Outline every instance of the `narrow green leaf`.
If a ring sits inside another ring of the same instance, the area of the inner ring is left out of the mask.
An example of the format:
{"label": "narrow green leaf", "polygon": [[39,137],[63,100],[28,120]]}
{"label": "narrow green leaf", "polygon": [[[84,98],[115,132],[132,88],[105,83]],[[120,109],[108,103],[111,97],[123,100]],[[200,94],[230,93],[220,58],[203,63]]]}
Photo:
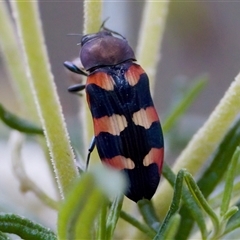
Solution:
{"label": "narrow green leaf", "polygon": [[38,134],[43,135],[43,130],[39,127],[32,123],[27,120],[21,118],[13,114],[7,110],[0,104],[0,119],[8,126],[13,129],[15,129],[21,132],[23,132],[27,134]]}
{"label": "narrow green leaf", "polygon": [[185,172],[184,177],[190,191],[198,205],[208,214],[212,221],[214,227],[214,231],[217,232],[219,231],[219,220],[216,214],[210,206],[204,197],[199,188],[195,182],[191,174],[186,171]]}
{"label": "narrow green leaf", "polygon": [[156,234],[156,232],[147,225],[142,223],[135,218],[130,215],[127,213],[123,211],[121,211],[120,216],[123,219],[142,232],[148,236],[152,239]]}
{"label": "narrow green leaf", "polygon": [[[186,205],[185,212],[189,212],[187,213],[196,221],[201,232],[203,238],[206,238],[207,234],[207,230],[204,217],[202,212],[187,189],[185,188],[187,187],[183,187],[182,191],[182,197],[185,207]],[[163,172],[162,172],[164,176],[169,182],[172,186],[174,185],[175,177],[175,175],[170,168],[166,163],[164,163],[163,170]],[[185,239],[183,234],[183,236],[182,236],[176,239]],[[180,232],[185,231],[188,229],[182,228]],[[182,220],[180,221],[183,221],[183,218],[181,218]],[[194,221],[192,220],[191,220],[192,222]]]}
{"label": "narrow green leaf", "polygon": [[164,231],[162,236],[159,236],[159,238],[156,238],[155,236],[154,240],[159,240],[174,239],[175,236],[179,227],[181,218],[179,214],[178,215],[177,213],[173,215],[168,223],[168,225],[166,227],[165,231]]}
{"label": "narrow green leaf", "polygon": [[[96,187],[88,197],[86,202],[84,206],[79,213],[80,213],[77,217],[77,222],[76,220],[75,228],[76,232],[75,235],[67,239],[95,239],[94,228],[94,223],[104,204],[106,206],[108,202],[108,201],[105,194],[99,189],[97,188]],[[87,186],[90,187],[92,186]]]}
{"label": "narrow green leaf", "polygon": [[182,116],[187,109],[192,103],[196,98],[201,91],[202,91],[206,84],[208,79],[206,75],[199,77],[195,80],[193,85],[188,89],[184,95],[184,96],[174,108],[171,112],[171,113],[164,122],[163,126],[163,130],[165,133],[169,131],[180,117]]}
{"label": "narrow green leaf", "polygon": [[[239,211],[231,217],[228,223],[228,225],[235,221],[236,219],[240,219],[240,211]],[[240,202],[238,202],[235,207],[238,207],[236,208],[240,209]]]}
{"label": "narrow green leaf", "polygon": [[222,221],[227,221],[235,214],[239,211],[239,208],[236,206],[232,206],[234,207],[229,208],[225,214],[224,215]]}
{"label": "narrow green leaf", "polygon": [[137,204],[141,214],[142,214],[143,217],[145,222],[146,222],[149,227],[156,231],[157,231],[160,225],[159,220],[152,204],[152,202],[146,199],[143,199],[139,201],[138,200]]}
{"label": "narrow green leaf", "polygon": [[106,239],[112,239],[112,236],[118,220],[120,216],[120,214],[122,207],[124,197],[123,194],[122,194],[115,198],[115,199],[111,205],[109,212],[108,218],[107,221],[107,235]]}
{"label": "narrow green leaf", "polygon": [[[232,216],[228,222],[225,230],[223,234],[224,235],[231,232],[237,228],[240,228],[240,212],[239,210],[233,215]],[[240,201],[237,205],[238,208],[240,208]]]}
{"label": "narrow green leaf", "polygon": [[162,174],[167,180],[170,184],[172,186],[174,186],[174,181],[175,183],[176,176],[173,172],[169,166],[166,162],[164,162],[162,172]]}
{"label": "narrow green leaf", "polygon": [[74,234],[74,228],[77,220],[76,220],[79,214],[85,205],[87,200],[85,195],[89,195],[92,191],[92,186],[94,181],[93,175],[89,173],[87,174],[83,174],[81,178],[77,182],[72,189],[63,204],[60,208],[58,218],[58,238],[61,239],[69,239],[69,236],[73,236]]}
{"label": "narrow green leaf", "polygon": [[15,234],[24,239],[45,240],[57,240],[56,236],[51,230],[46,228],[39,224],[35,223],[28,219],[14,214],[0,214],[0,231],[2,232]]}
{"label": "narrow green leaf", "polygon": [[[184,203],[184,204],[187,208],[190,214],[196,222],[200,230],[202,237],[202,239],[206,239],[208,232],[207,233],[207,228],[205,220],[203,213],[195,201],[195,199],[190,195],[188,190],[184,187],[183,190],[182,196]],[[177,237],[176,239],[178,239]],[[181,218],[182,220],[182,217]]]}
{"label": "narrow green leaf", "polygon": [[198,185],[205,197],[208,197],[210,194],[221,180],[222,176],[224,175],[229,164],[233,154],[240,141],[240,117],[238,117],[226,134],[219,146],[209,161],[211,163],[210,165],[203,174],[200,179],[197,183]]}
{"label": "narrow green leaf", "polygon": [[223,216],[227,212],[231,198],[233,186],[234,179],[236,174],[237,166],[238,162],[240,158],[240,147],[238,146],[231,160],[227,173],[226,177],[225,186],[223,194],[222,203],[220,209],[220,216]]}
{"label": "narrow green leaf", "polygon": [[108,207],[107,205],[103,205],[100,211],[99,217],[98,220],[97,228],[96,233],[96,238],[97,240],[101,240],[105,238],[106,238],[107,234],[107,228],[106,224],[107,226],[107,217]]}
{"label": "narrow green leaf", "polygon": [[172,202],[169,210],[158,232],[158,233],[154,239],[155,240],[164,239],[165,232],[167,231],[169,223],[170,222],[172,217],[175,215],[179,208],[182,194],[183,183],[184,177],[184,171],[182,170],[181,169],[177,175],[174,186],[174,194]]}

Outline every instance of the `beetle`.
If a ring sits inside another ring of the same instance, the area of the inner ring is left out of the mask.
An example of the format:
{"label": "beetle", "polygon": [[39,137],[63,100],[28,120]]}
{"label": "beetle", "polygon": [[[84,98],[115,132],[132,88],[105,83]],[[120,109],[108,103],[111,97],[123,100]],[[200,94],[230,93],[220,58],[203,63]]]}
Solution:
{"label": "beetle", "polygon": [[92,115],[94,130],[94,137],[89,152],[87,165],[92,151],[96,145],[102,163],[123,172],[127,179],[128,183],[128,187],[125,195],[130,199],[136,202],[142,199],[151,199],[155,192],[159,184],[161,171],[163,163],[164,147],[163,135],[159,118],[154,106],[149,87],[149,80],[147,75],[140,65],[137,64],[134,52],[124,37],[120,34],[106,28],[102,28],[99,32],[92,34],[88,34],[82,37],[81,42],[80,59],[84,69],[81,69],[69,61],[64,62],[64,66],[71,71],[75,73],[87,76],[87,80],[85,85],[76,85],[69,87],[69,92],[76,92],[85,89],[87,101]]}

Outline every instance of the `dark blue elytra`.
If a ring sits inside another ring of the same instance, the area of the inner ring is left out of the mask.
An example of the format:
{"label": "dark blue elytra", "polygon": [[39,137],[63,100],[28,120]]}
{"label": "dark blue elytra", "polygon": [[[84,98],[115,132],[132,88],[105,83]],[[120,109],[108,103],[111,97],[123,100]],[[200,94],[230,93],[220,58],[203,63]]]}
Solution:
{"label": "dark blue elytra", "polygon": [[145,73],[141,74],[140,78],[137,84],[132,87],[125,78],[125,74],[133,63],[131,62],[127,62],[118,65],[99,68],[91,73],[104,72],[112,77],[115,84],[114,91],[109,91],[91,83],[86,86],[86,91],[88,95],[90,109],[93,117],[96,118],[100,118],[106,116],[110,116],[113,114],[124,115],[127,120],[128,126],[121,132],[119,136],[115,136],[107,132],[102,132],[95,136],[95,140],[99,155],[101,159],[110,159],[116,156],[120,155],[131,159],[135,165],[135,169],[126,169],[122,170],[126,176],[128,181],[128,189],[125,195],[132,200],[136,202],[144,198],[151,199],[155,192],[160,180],[158,166],[155,162],[147,166],[143,166],[143,160],[152,148],[163,148],[163,140],[161,126],[159,121],[153,122],[149,129],[145,129],[144,127],[135,125],[132,119],[133,114],[141,109],[145,109],[153,106],[153,104],[149,89],[149,83],[147,75]]}

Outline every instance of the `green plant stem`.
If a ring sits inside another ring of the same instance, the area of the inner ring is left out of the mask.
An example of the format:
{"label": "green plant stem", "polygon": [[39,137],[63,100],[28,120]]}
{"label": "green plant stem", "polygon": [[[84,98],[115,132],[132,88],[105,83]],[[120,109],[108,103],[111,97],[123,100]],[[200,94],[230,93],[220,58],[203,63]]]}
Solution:
{"label": "green plant stem", "polygon": [[119,194],[121,195],[117,196],[111,205],[111,208],[110,208],[107,220],[107,234],[105,238],[111,240],[117,223],[120,216],[120,213],[122,208],[124,196],[123,194]]}
{"label": "green plant stem", "polygon": [[137,47],[136,56],[138,61],[143,68],[147,73],[151,83],[150,85],[152,94],[154,92],[155,78],[157,70],[157,66],[160,59],[160,48],[163,37],[168,10],[168,6],[169,2],[168,0],[164,1],[145,1],[144,11],[138,37],[139,41]]}
{"label": "green plant stem", "polygon": [[102,6],[103,4],[101,0],[96,1],[94,0],[85,0],[84,3],[84,34],[86,34],[98,32],[101,25],[102,17]]}
{"label": "green plant stem", "polygon": [[159,229],[160,224],[158,219],[151,201],[150,201],[146,199],[143,199],[137,202],[137,203],[139,210],[142,215],[144,220],[147,224],[150,227],[154,230],[157,231],[158,227]]}
{"label": "green plant stem", "polygon": [[68,135],[63,117],[62,112],[55,85],[53,81],[53,77],[50,71],[50,67],[46,49],[44,42],[37,2],[33,1],[22,2],[20,1],[11,1],[17,26],[18,33],[20,37],[24,49],[26,65],[26,71],[30,71],[31,75],[30,82],[31,90],[34,96],[35,102],[38,107],[38,112],[44,131],[51,157],[61,196],[63,199],[73,181],[77,176],[77,170],[74,163],[74,155],[70,145]]}
{"label": "green plant stem", "polygon": [[152,229],[147,226],[148,225],[143,224],[140,222],[138,220],[127,213],[123,211],[121,211],[120,216],[123,219],[128,222],[132,225],[134,226],[143,233],[150,237],[150,238],[154,238],[154,237],[156,234],[156,232]]}
{"label": "green plant stem", "polygon": [[[213,152],[223,137],[229,127],[233,121],[236,117],[240,110],[240,74],[239,74],[226,93],[220,102],[204,125],[194,136],[185,149],[181,154],[174,165],[173,170],[176,174],[180,169],[185,168],[193,175],[197,173],[204,163]],[[171,200],[173,193],[172,189],[168,182],[164,181],[161,185],[159,190],[157,194],[154,199],[154,203],[156,204],[157,211],[161,219],[165,216]]]}
{"label": "green plant stem", "polygon": [[40,123],[35,104],[33,99],[33,95],[31,91],[29,83],[27,80],[29,77],[29,73],[27,73],[22,56],[22,52],[19,48],[19,43],[16,37],[16,30],[13,24],[12,25],[12,20],[6,6],[6,1],[0,1],[0,45],[3,51],[3,57],[5,61],[5,65],[10,75],[10,82],[14,90],[15,95],[18,100],[20,109],[22,110],[20,114],[24,115],[28,114],[28,119],[34,121],[34,123],[38,124]]}

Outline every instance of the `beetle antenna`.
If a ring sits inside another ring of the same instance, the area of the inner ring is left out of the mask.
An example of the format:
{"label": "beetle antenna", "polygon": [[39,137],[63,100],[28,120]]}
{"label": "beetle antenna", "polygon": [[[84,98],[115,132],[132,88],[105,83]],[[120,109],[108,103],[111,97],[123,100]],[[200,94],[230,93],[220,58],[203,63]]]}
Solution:
{"label": "beetle antenna", "polygon": [[121,38],[125,39],[125,37],[121,35],[121,34],[106,27],[105,26],[106,21],[107,23],[107,19],[108,21],[110,17],[107,17],[103,22],[100,27],[100,30],[104,30],[116,35],[121,37]]}
{"label": "beetle antenna", "polygon": [[67,36],[83,36],[83,34],[77,33],[68,33]]}
{"label": "beetle antenna", "polygon": [[104,29],[105,28],[105,24],[109,19],[111,17],[107,17],[102,23],[99,30]]}
{"label": "beetle antenna", "polygon": [[102,29],[116,35],[121,37],[122,39],[126,39],[124,36],[117,32],[105,27],[102,28]]}

